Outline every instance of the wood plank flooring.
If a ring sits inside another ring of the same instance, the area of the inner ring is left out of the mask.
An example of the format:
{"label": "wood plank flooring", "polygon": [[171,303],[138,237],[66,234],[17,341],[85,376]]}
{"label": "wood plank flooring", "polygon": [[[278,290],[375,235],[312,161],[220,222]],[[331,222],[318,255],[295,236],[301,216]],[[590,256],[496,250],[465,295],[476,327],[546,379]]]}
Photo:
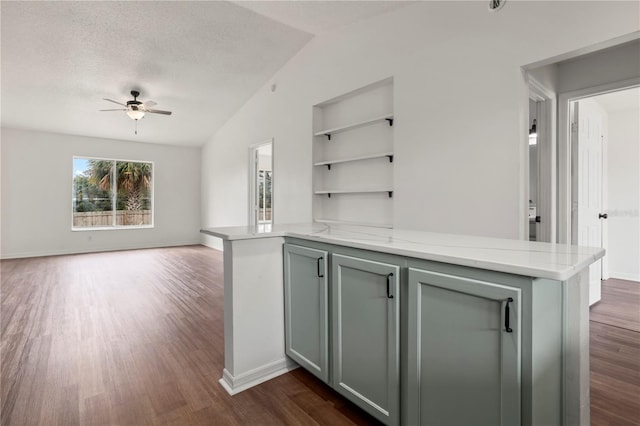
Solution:
{"label": "wood plank flooring", "polygon": [[631,281],[612,279],[602,282],[602,300],[590,308],[590,358],[591,380],[591,426],[607,426],[640,425],[640,283]]}
{"label": "wood plank flooring", "polygon": [[183,247],[11,260],[1,260],[1,425],[46,425],[255,425],[259,424],[324,425],[376,424],[372,418],[301,369],[275,379],[231,398],[218,383],[223,367],[223,273],[221,252],[201,246]]}
{"label": "wood plank flooring", "polygon": [[[223,366],[223,274],[221,253],[202,246],[183,247],[10,260],[1,261],[0,357],[1,363],[0,388],[2,425],[263,425],[358,425],[378,424],[375,420],[300,368],[230,398],[218,383]],[[640,283],[611,279],[603,284],[603,300],[591,310],[591,402],[592,425],[640,425],[640,287]]]}

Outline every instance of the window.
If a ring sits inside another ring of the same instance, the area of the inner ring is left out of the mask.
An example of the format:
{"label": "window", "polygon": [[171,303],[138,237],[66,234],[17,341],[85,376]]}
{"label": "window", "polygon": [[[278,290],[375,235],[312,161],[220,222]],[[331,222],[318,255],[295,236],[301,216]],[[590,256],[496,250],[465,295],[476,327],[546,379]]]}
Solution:
{"label": "window", "polygon": [[271,217],[272,207],[271,205],[272,199],[272,170],[266,170],[258,169],[258,224],[272,223]]}
{"label": "window", "polygon": [[249,224],[253,226],[264,225],[269,225],[273,223],[273,140],[269,140],[249,147],[249,192],[250,196],[249,203]]}
{"label": "window", "polygon": [[73,160],[72,229],[120,228],[133,227],[153,227],[153,163],[149,162],[74,157]]}

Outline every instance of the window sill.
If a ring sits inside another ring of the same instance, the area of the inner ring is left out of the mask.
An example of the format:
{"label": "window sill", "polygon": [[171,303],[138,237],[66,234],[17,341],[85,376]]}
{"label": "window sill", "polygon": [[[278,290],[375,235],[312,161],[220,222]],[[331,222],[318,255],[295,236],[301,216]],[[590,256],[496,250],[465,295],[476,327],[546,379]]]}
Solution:
{"label": "window sill", "polygon": [[80,228],[72,227],[71,230],[73,232],[80,231],[78,232],[89,231],[101,231],[118,230],[141,229],[150,229],[156,227],[153,225],[140,225],[138,226],[120,226],[98,227],[84,227]]}

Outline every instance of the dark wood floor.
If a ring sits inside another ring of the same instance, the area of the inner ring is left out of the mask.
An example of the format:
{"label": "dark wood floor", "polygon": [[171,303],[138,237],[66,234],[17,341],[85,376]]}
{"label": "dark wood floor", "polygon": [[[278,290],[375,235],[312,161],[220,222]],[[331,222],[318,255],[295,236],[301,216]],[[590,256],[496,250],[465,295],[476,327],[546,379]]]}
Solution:
{"label": "dark wood floor", "polygon": [[640,425],[640,282],[611,279],[602,282],[602,300],[590,308],[590,333],[591,401],[591,426],[607,426]]}
{"label": "dark wood floor", "polygon": [[[201,246],[182,247],[1,261],[1,348],[1,425],[146,425],[163,424],[186,425],[211,424],[250,425],[263,424],[319,425],[376,424],[373,419],[300,368],[230,398],[218,383],[223,366],[223,282],[221,253]],[[592,309],[591,336],[592,394],[592,425],[640,425],[640,328],[640,320],[634,315],[640,311],[640,284],[610,279],[603,287],[603,300]]]}
{"label": "dark wood floor", "polygon": [[182,247],[1,261],[1,425],[150,425],[159,424],[192,425],[206,424],[243,425],[272,424],[313,425],[374,424],[373,419],[300,368],[231,398],[218,383],[223,367],[223,282],[221,253],[202,246]]}

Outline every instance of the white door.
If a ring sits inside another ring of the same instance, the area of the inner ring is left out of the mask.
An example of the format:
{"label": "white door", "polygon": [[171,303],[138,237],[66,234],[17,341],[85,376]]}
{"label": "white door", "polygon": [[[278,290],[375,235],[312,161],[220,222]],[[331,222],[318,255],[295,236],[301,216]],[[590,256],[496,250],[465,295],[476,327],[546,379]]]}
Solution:
{"label": "white door", "polygon": [[[602,247],[602,200],[603,146],[603,113],[600,107],[591,99],[585,99],[575,103],[574,116],[572,127],[573,141],[577,141],[573,164],[573,174],[577,181],[573,191],[572,242],[581,246]],[[589,299],[590,305],[601,299],[601,259],[590,266],[589,281]]]}

